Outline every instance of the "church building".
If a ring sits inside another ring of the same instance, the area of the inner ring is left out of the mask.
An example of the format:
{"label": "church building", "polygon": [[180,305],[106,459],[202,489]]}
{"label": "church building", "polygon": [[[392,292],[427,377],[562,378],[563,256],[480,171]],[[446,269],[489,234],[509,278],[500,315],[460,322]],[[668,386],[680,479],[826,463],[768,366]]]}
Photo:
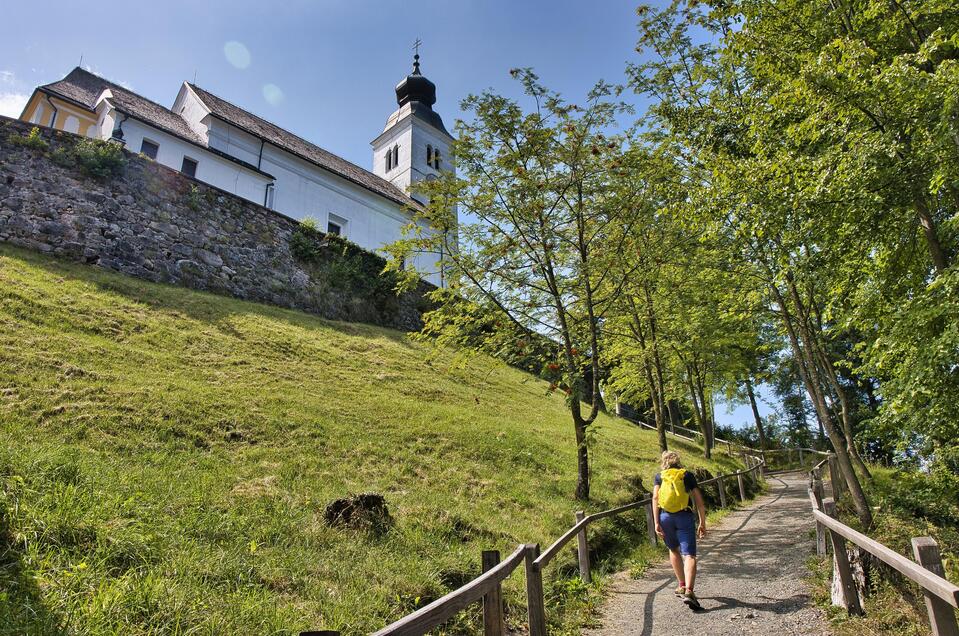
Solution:
{"label": "church building", "polygon": [[[415,55],[412,72],[394,88],[398,107],[388,118],[384,130],[372,142],[372,172],[362,168],[194,84],[184,81],[170,109],[79,67],[57,82],[37,87],[21,115],[22,120],[94,138],[114,141],[184,174],[297,219],[315,218],[319,228],[341,236],[373,252],[402,237],[402,229],[412,221],[412,212],[427,202],[409,190],[416,182],[434,177],[442,170],[453,170],[449,150],[453,139],[434,108],[437,87],[420,72],[419,55]],[[419,254],[413,264],[427,281],[444,287],[443,254]]]}

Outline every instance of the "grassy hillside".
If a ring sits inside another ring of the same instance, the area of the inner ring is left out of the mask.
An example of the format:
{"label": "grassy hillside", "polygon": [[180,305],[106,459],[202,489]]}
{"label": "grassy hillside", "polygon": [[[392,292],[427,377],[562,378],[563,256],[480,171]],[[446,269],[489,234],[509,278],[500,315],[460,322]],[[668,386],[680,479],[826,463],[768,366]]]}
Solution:
{"label": "grassy hillside", "polygon": [[[304,314],[136,280],[0,246],[0,633],[267,634],[326,628],[356,633],[377,627],[446,592],[477,573],[480,550],[497,547],[506,552],[519,542],[550,542],[572,522],[575,460],[571,426],[561,396],[547,396],[544,383],[489,359],[477,358],[462,368],[451,355],[408,342],[402,333],[360,325],[328,322]],[[657,451],[654,435],[608,417],[594,427],[594,507],[631,499],[630,475],[650,483]],[[322,511],[330,500],[360,491],[385,494],[396,526],[382,537],[325,527]],[[512,578],[508,592],[512,623],[522,623],[522,575]],[[554,617],[576,586],[559,582],[551,596]],[[718,466],[696,458],[697,448],[680,446],[694,465]],[[605,528],[610,546],[629,527]]]}

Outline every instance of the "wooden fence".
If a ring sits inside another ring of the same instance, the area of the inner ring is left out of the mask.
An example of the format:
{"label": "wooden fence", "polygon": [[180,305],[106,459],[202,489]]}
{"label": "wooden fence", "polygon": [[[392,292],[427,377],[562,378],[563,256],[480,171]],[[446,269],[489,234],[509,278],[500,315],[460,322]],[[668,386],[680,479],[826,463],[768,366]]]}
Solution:
{"label": "wooden fence", "polygon": [[[506,633],[501,583],[523,564],[525,568],[529,636],[545,636],[547,625],[543,585],[543,570],[558,554],[565,545],[576,537],[580,577],[587,582],[591,579],[587,527],[595,521],[645,507],[649,543],[657,545],[651,497],[647,498],[615,508],[587,515],[582,510],[575,513],[576,523],[541,553],[539,544],[521,544],[504,560],[500,561],[500,554],[496,551],[483,551],[482,556],[483,574],[439,599],[375,632],[372,636],[420,636],[440,626],[460,611],[473,604],[481,601],[483,605],[483,628],[485,636],[501,636]],[[699,482],[702,486],[717,483],[722,506],[726,506],[725,480],[737,480],[740,501],[746,500],[745,476],[751,474],[758,479],[762,474],[764,464],[761,458],[750,455],[744,452],[747,469]],[[304,631],[301,636],[313,633]]]}
{"label": "wooden fence", "polygon": [[[839,598],[834,600],[834,604],[842,606],[851,614],[863,615],[863,608],[847,549],[848,542],[871,555],[922,588],[932,634],[936,636],[959,636],[955,609],[959,608],[959,587],[945,579],[940,553],[936,542],[930,537],[917,537],[911,539],[915,562],[842,523],[836,517],[836,503],[847,489],[834,453],[809,470],[809,494],[813,516],[817,525],[817,553],[825,557],[830,547],[833,554],[833,582],[838,580]],[[833,498],[825,498],[822,474],[828,464]]]}

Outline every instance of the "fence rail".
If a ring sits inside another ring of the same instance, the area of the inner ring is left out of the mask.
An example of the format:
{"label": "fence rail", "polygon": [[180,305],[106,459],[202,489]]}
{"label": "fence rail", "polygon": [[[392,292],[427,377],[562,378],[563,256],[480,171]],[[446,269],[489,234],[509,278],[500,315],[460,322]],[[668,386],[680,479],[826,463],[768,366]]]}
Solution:
{"label": "fence rail", "polygon": [[[578,539],[577,552],[581,579],[588,582],[591,576],[590,571],[587,529],[592,522],[645,507],[649,542],[653,545],[657,544],[651,496],[641,500],[621,506],[587,515],[582,510],[575,513],[576,523],[541,553],[538,544],[521,544],[501,563],[497,551],[483,551],[483,574],[439,599],[375,632],[372,636],[420,636],[441,625],[463,609],[482,600],[484,631],[485,636],[503,636],[505,629],[501,585],[521,564],[525,564],[529,636],[546,636],[545,600],[543,590],[542,571],[574,537]],[[762,476],[765,463],[762,458],[744,453],[748,468],[700,482],[703,486],[718,482],[722,507],[726,502],[726,494],[722,484],[725,479],[736,478],[739,483],[740,500],[746,500],[743,478],[752,473],[757,479]]]}
{"label": "fence rail", "polygon": [[[833,559],[833,581],[838,582],[839,598],[834,598],[833,604],[843,606],[849,614],[863,614],[862,600],[856,584],[846,546],[847,542],[868,553],[922,588],[932,636],[959,636],[959,629],[955,609],[959,608],[959,587],[946,579],[938,546],[931,537],[916,537],[911,539],[915,562],[836,519],[836,501],[845,490],[846,485],[834,453],[809,470],[809,495],[813,514],[817,527],[817,553],[823,557],[832,547]],[[823,470],[828,464],[833,498],[825,498],[822,478]]]}

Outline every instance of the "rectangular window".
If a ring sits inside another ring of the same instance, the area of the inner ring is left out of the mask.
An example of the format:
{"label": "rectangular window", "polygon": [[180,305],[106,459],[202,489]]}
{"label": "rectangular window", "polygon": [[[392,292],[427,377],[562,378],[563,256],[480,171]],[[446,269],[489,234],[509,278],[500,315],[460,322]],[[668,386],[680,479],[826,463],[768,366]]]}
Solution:
{"label": "rectangular window", "polygon": [[329,214],[328,218],[327,233],[346,237],[346,229],[348,224],[347,220],[334,214]]}
{"label": "rectangular window", "polygon": [[275,187],[275,183],[270,183],[266,185],[264,202],[264,206],[270,209],[274,209]]}
{"label": "rectangular window", "polygon": [[143,139],[140,150],[140,153],[150,158],[151,159],[156,160],[158,153],[159,146],[157,143],[150,141],[146,139]]}
{"label": "rectangular window", "polygon": [[194,178],[196,177],[196,173],[198,162],[195,160],[188,157],[184,157],[182,162],[181,169],[181,173]]}

